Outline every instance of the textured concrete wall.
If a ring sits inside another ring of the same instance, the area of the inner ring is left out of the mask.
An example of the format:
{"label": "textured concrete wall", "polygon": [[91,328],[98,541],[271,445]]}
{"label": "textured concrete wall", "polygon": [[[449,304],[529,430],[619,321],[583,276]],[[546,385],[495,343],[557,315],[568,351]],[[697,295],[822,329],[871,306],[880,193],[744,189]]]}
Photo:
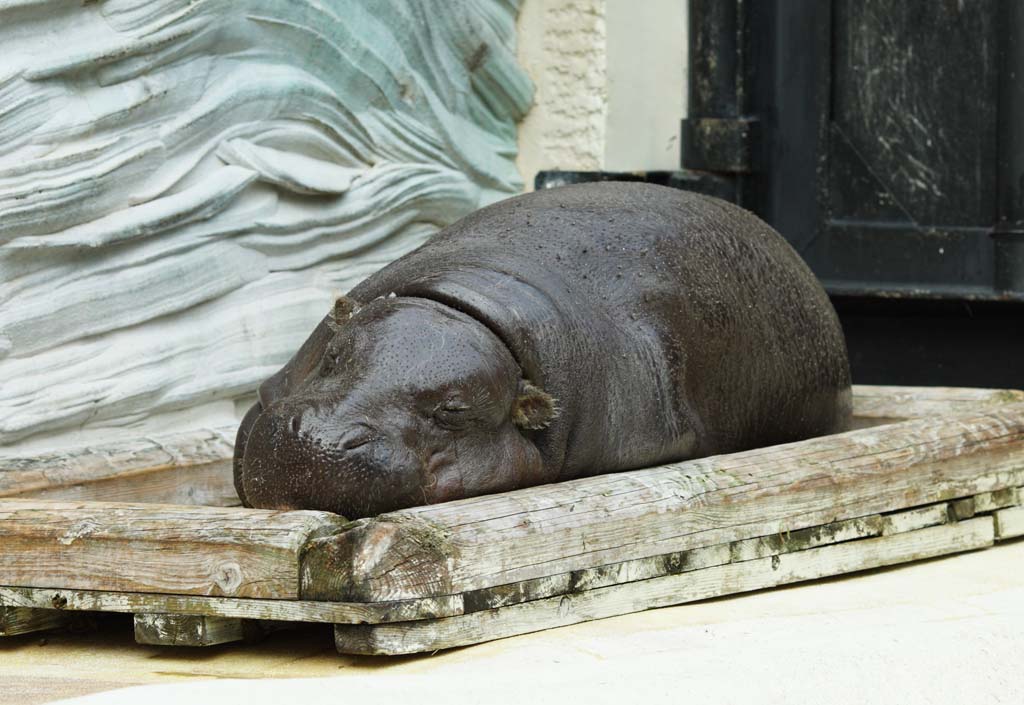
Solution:
{"label": "textured concrete wall", "polygon": [[160,428],[232,421],[235,402],[283,364],[327,311],[332,298],[445,225],[490,201],[516,193],[522,188],[514,165],[516,122],[530,106],[532,86],[515,61],[515,0],[110,0],[101,2],[0,1],[0,449],[47,447],[123,432],[138,435],[158,421]]}
{"label": "textured concrete wall", "polygon": [[685,112],[686,50],[686,0],[525,0],[518,20],[518,60],[536,85],[535,104],[520,126],[518,169],[529,188],[537,171],[544,169],[590,170],[642,170],[679,168],[679,123]]}

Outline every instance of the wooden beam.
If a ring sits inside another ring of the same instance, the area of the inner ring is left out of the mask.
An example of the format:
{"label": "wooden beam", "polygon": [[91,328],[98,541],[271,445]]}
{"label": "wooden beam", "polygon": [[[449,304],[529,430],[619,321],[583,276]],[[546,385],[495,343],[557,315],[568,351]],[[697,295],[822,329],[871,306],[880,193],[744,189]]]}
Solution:
{"label": "wooden beam", "polygon": [[137,614],[134,618],[134,635],[137,643],[149,645],[198,647],[215,645],[254,638],[259,631],[258,624],[247,624],[247,620],[210,616],[147,614]]}
{"label": "wooden beam", "polygon": [[981,415],[911,421],[774,447],[400,511],[356,522],[341,534],[312,541],[303,561],[301,593],[304,599],[376,602],[462,593],[561,574],[629,559],[667,554],[829,524],[833,522],[998,491],[1024,484],[1024,404],[1011,404]]}
{"label": "wooden beam", "polygon": [[95,590],[56,589],[0,586],[0,601],[9,606],[51,611],[56,614],[73,611],[95,611],[140,614],[169,614],[203,616],[218,616],[252,620],[336,623],[375,623],[436,618],[463,613],[463,595],[452,595],[422,600],[374,603],[321,602],[294,600],[215,597]]}
{"label": "wooden beam", "polygon": [[853,389],[854,427],[859,428],[929,417],[981,413],[1004,405],[1024,402],[1024,391],[1003,389],[854,385]]}
{"label": "wooden beam", "polygon": [[0,603],[0,637],[12,636],[57,628],[67,623],[67,615],[53,610],[6,606]]}
{"label": "wooden beam", "polygon": [[383,625],[339,625],[335,627],[336,645],[340,653],[392,655],[439,650],[639,611],[869,569],[987,547],[993,542],[993,517],[980,517],[963,522],[937,526],[907,533],[836,544],[679,574],[615,585],[443,619]]}
{"label": "wooden beam", "polygon": [[232,461],[235,428],[224,427],[121,441],[26,456],[0,456],[0,496],[57,500],[85,500],[185,504],[213,506],[238,506],[239,500],[233,486]]}
{"label": "wooden beam", "polygon": [[996,524],[996,535],[999,540],[1005,540],[1024,536],[1024,507],[1014,507],[1011,508],[999,510],[994,513]]}
{"label": "wooden beam", "polygon": [[495,587],[476,590],[464,594],[464,613],[468,613],[619,584],[690,572],[726,564],[765,558],[827,545],[904,532],[946,523],[951,511],[948,502],[891,514],[876,514],[795,531],[764,536],[680,552],[624,561]]}
{"label": "wooden beam", "polygon": [[340,516],[321,512],[291,512],[164,505],[0,499],[0,584],[17,586],[248,597],[286,600],[299,597],[299,563],[309,540],[336,532],[346,523]]}

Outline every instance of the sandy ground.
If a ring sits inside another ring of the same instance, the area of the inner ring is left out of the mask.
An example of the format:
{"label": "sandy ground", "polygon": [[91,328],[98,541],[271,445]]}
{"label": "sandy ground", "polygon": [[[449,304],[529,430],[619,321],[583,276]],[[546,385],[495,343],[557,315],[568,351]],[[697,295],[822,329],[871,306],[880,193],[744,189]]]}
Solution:
{"label": "sandy ground", "polygon": [[0,705],[28,705],[78,696],[79,703],[283,703],[356,702],[360,705],[379,703],[609,702],[818,703],[1024,703],[1024,540],[988,550],[891,569],[603,620],[419,657],[387,658],[346,657],[335,654],[328,626],[275,634],[256,645],[228,645],[200,650],[135,645],[129,618],[114,618],[90,633],[19,636],[0,641]]}

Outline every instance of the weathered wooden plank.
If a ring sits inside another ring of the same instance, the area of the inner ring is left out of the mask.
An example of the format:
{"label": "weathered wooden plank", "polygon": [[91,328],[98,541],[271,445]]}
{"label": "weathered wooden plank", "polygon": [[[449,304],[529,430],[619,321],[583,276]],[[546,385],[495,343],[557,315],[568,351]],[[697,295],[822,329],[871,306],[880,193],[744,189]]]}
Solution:
{"label": "weathered wooden plank", "polygon": [[846,541],[900,533],[945,523],[949,510],[948,502],[885,515],[872,515],[799,530],[674,553],[624,561],[516,583],[465,592],[465,613],[618,584],[682,573],[725,564],[768,557]]}
{"label": "weathered wooden plank", "polygon": [[1024,475],[1024,404],[1010,404],[981,415],[912,421],[768,448],[400,511],[353,523],[348,531],[312,542],[302,564],[303,599],[376,602],[467,592],[556,575],[598,566],[800,530],[824,524],[1021,486]]}
{"label": "weathered wooden plank", "polygon": [[663,577],[617,585],[443,619],[381,625],[339,625],[335,626],[336,646],[342,654],[405,654],[444,649],[639,611],[907,562],[990,546],[993,541],[993,521],[991,517],[980,518],[899,534],[846,542]]}
{"label": "weathered wooden plank", "polygon": [[111,501],[115,502],[169,504],[196,506],[235,507],[242,505],[233,487],[233,472],[231,459],[203,464],[193,464],[180,467],[168,467],[140,472],[127,473],[97,480],[30,491],[16,495],[20,498],[72,501]]}
{"label": "weathered wooden plank", "polygon": [[94,502],[52,502],[40,500],[0,499],[0,584],[33,587],[51,587],[285,599],[298,598],[300,556],[309,540],[331,534],[344,525],[342,517],[322,512],[286,512],[224,508]]}
{"label": "weathered wooden plank", "polygon": [[999,540],[1003,540],[1020,537],[1024,536],[1024,507],[1014,507],[996,511],[994,514],[996,526],[996,535]]}
{"label": "weathered wooden plank", "polygon": [[692,550],[625,561],[503,585],[470,591],[464,594],[464,614],[534,600],[542,599],[564,594],[580,592],[610,585],[636,581],[697,570],[724,564],[730,561],[731,544],[721,544]]}
{"label": "weathered wooden plank", "polygon": [[56,614],[72,611],[96,611],[141,614],[165,614],[222,616],[249,620],[335,623],[375,623],[424,619],[452,616],[463,612],[463,595],[455,595],[411,601],[379,603],[314,602],[310,601],[214,597],[86,590],[34,588],[0,586],[0,601],[10,606],[47,610]]}
{"label": "weathered wooden plank", "polygon": [[57,628],[63,626],[67,621],[67,615],[51,610],[6,606],[0,604],[0,637],[12,636]]}
{"label": "weathered wooden plank", "polygon": [[235,506],[240,503],[233,487],[232,463],[234,428],[222,427],[73,448],[30,456],[0,456],[0,496],[60,500],[87,500]]}
{"label": "weathered wooden plank", "polygon": [[976,513],[974,496],[957,499],[949,503],[947,512],[949,521],[960,521],[974,517]]}
{"label": "weathered wooden plank", "polygon": [[975,512],[980,513],[990,512],[1000,509],[1019,505],[1024,503],[1024,494],[1022,494],[1022,488],[1010,487],[998,491],[983,493],[975,496]]}
{"label": "weathered wooden plank", "polygon": [[149,645],[203,647],[254,638],[260,631],[257,624],[248,624],[247,620],[212,616],[149,614],[137,614],[134,618],[134,635],[137,643]]}
{"label": "weathered wooden plank", "polygon": [[1001,389],[969,388],[853,385],[854,428],[861,428],[927,417],[983,413],[988,410],[1003,405],[1024,402],[1024,391]]}
{"label": "weathered wooden plank", "polygon": [[736,562],[755,559],[855,539],[881,535],[886,525],[886,520],[880,515],[876,514],[798,530],[738,541],[731,544],[730,549],[731,561]]}
{"label": "weathered wooden plank", "polygon": [[903,533],[946,523],[949,517],[949,503],[938,503],[899,512],[883,515],[884,523],[881,535],[890,535],[898,533]]}

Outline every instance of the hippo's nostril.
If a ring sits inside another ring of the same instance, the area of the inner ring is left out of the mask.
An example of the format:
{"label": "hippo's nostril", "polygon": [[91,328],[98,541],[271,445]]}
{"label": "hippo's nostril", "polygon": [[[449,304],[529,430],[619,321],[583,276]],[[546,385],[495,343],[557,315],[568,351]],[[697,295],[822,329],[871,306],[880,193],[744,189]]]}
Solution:
{"label": "hippo's nostril", "polygon": [[288,427],[290,432],[295,435],[299,433],[301,424],[299,415],[294,415],[289,418],[288,423]]}

